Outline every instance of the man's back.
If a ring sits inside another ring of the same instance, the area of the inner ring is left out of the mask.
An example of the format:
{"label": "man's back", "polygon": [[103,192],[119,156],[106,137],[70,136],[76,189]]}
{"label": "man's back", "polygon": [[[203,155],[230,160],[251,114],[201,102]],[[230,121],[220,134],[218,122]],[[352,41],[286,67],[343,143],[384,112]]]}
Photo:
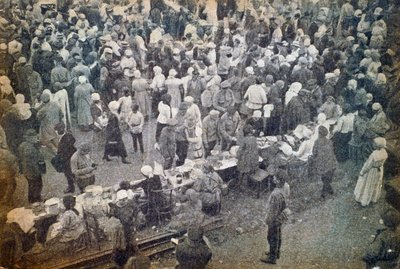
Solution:
{"label": "man's back", "polygon": [[204,242],[200,243],[193,243],[186,240],[185,242],[181,243],[177,246],[176,253],[176,257],[179,263],[177,268],[182,269],[204,269],[207,264],[211,258],[212,254],[208,246]]}

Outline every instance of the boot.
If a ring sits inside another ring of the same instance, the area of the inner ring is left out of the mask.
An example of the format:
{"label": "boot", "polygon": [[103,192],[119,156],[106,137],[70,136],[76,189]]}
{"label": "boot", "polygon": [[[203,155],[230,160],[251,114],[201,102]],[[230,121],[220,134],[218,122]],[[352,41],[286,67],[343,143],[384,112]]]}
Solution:
{"label": "boot", "polygon": [[131,164],[131,162],[127,161],[125,157],[122,158],[122,163],[127,164]]}
{"label": "boot", "polygon": [[103,158],[103,160],[110,161],[112,160],[107,156],[109,155],[104,155]]}

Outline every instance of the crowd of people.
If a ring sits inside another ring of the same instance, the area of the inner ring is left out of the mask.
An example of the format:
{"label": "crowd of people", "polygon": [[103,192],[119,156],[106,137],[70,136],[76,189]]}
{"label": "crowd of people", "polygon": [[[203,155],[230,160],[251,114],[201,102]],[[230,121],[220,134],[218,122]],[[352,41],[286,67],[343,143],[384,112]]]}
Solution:
{"label": "crowd of people", "polygon": [[[110,161],[110,156],[119,156],[124,164],[130,164],[123,137],[125,131],[131,135],[136,158],[142,162],[151,151],[160,154],[163,169],[168,170],[187,161],[208,158],[215,150],[228,151],[235,145],[239,146],[237,153],[239,182],[250,178],[258,168],[257,137],[301,133],[299,148],[280,148],[285,154],[310,163],[312,173],[323,181],[322,199],[334,193],[331,184],[337,162],[353,161],[360,172],[354,198],[364,206],[379,199],[383,176],[383,166],[387,158],[385,134],[396,128],[400,118],[397,65],[398,51],[385,41],[390,36],[386,20],[395,4],[385,0],[365,1],[256,1],[128,1],[120,0],[100,1],[58,1],[53,5],[42,5],[40,1],[3,1],[0,14],[0,136],[2,176],[4,183],[0,202],[9,206],[15,187],[15,177],[19,171],[26,177],[29,186],[28,197],[30,203],[41,202],[42,175],[46,173],[45,161],[38,143],[54,154],[51,162],[58,172],[64,173],[68,183],[65,193],[75,193],[75,183],[83,194],[87,186],[95,184],[95,173],[99,164],[91,158],[92,143],[104,148],[103,160]],[[268,236],[271,248],[267,263],[275,263],[279,257],[280,227],[285,218],[279,212],[274,220],[269,215],[270,230]],[[155,146],[147,149],[143,142],[145,125],[148,130],[155,129]],[[269,210],[284,212],[285,195],[270,200]],[[93,141],[77,141],[73,133],[77,131],[93,133]],[[152,167],[143,166],[142,173],[154,177]],[[311,124],[316,126],[313,132],[298,127]],[[206,164],[204,170],[212,178],[212,169]],[[218,192],[213,200],[213,206],[221,199]],[[287,178],[280,170],[277,174],[284,182]],[[191,189],[185,196],[195,197]]]}

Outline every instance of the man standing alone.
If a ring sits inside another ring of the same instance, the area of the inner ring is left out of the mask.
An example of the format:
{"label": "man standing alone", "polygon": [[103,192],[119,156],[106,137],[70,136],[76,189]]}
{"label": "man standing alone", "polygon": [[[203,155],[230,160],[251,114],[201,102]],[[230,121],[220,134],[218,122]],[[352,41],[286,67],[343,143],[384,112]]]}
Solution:
{"label": "man standing alone", "polygon": [[283,223],[287,220],[287,214],[289,210],[286,207],[286,200],[283,188],[284,184],[284,180],[283,176],[279,176],[274,177],[274,182],[276,186],[270,195],[267,202],[267,206],[266,223],[268,226],[268,233],[267,238],[269,245],[270,249],[267,257],[261,258],[260,260],[265,263],[272,264],[276,264],[276,260],[280,258],[281,236],[281,227]]}
{"label": "man standing alone", "polygon": [[24,136],[25,141],[18,147],[19,156],[21,164],[22,172],[25,176],[28,182],[28,199],[29,203],[41,202],[41,193],[43,184],[42,180],[42,176],[45,172],[45,165],[44,158],[42,154],[39,149],[39,143],[38,136],[35,130],[29,128],[26,132]]}
{"label": "man standing alone", "polygon": [[74,145],[76,141],[74,137],[71,132],[66,132],[64,123],[62,121],[54,127],[56,131],[60,137],[58,146],[57,155],[59,155],[60,159],[62,163],[63,172],[67,180],[68,186],[64,193],[74,193],[75,189],[74,182],[74,175],[71,169],[71,159],[72,155],[77,151]]}

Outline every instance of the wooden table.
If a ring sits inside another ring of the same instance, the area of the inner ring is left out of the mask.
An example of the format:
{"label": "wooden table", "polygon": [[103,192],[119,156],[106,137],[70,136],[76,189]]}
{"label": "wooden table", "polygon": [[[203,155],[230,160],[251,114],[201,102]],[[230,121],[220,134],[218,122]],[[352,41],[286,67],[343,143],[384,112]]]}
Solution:
{"label": "wooden table", "polygon": [[177,175],[181,173],[179,173],[170,171],[165,171],[165,174],[169,183],[171,184],[173,189],[178,189],[184,186],[189,186],[193,185],[194,181],[191,177],[187,178],[182,175],[182,180],[179,184],[177,181]]}

